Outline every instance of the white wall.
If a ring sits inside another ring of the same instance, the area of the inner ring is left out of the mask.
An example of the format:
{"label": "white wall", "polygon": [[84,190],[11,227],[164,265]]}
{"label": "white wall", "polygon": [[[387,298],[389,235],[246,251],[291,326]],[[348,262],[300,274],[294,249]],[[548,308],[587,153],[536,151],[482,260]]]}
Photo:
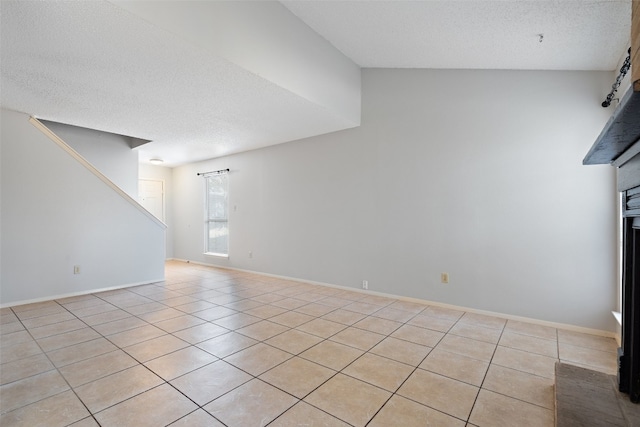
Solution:
{"label": "white wall", "polygon": [[148,179],[164,181],[165,215],[164,221],[167,226],[166,233],[166,258],[173,258],[173,203],[173,180],[172,182],[173,171],[171,168],[141,163],[139,166],[139,179]]}
{"label": "white wall", "polygon": [[[609,72],[539,72],[363,69],[362,127],[173,169],[174,173],[174,241],[174,257],[359,288],[365,278],[371,290],[503,313],[609,331],[616,329],[610,312],[616,306],[616,209],[614,169],[609,166],[581,166],[581,162],[610,114],[599,106],[611,83]],[[230,258],[226,260],[203,256],[203,182],[196,172],[230,167],[231,219]],[[440,272],[450,273],[450,285],[439,284]]]}
{"label": "white wall", "polygon": [[43,120],[45,125],[95,167],[130,196],[137,200],[138,192],[138,152],[129,146],[129,138],[120,135]]}
{"label": "white wall", "polygon": [[[165,245],[164,229],[100,180],[28,122],[29,116],[2,109],[1,114],[1,136],[0,141],[1,163],[1,262],[0,301],[2,305],[77,293],[85,293],[92,290],[162,280],[164,276]],[[73,275],[73,265],[81,266],[81,274]]]}

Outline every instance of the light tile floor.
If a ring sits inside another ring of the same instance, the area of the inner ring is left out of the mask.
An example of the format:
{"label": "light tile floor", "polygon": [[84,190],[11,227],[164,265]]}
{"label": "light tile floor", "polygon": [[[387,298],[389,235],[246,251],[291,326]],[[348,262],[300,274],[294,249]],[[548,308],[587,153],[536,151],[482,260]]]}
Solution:
{"label": "light tile floor", "polygon": [[227,426],[232,427],[283,426],[554,426],[554,363],[559,360],[613,374],[616,368],[616,342],[612,339],[350,291],[170,261],[165,282],[2,309],[0,323],[0,426],[13,426]]}

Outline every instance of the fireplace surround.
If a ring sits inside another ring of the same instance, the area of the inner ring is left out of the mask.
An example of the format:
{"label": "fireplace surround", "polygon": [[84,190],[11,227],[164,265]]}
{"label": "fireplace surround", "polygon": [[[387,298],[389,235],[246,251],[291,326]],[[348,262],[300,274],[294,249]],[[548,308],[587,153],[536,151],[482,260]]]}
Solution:
{"label": "fireplace surround", "polygon": [[623,266],[622,277],[622,327],[621,346],[618,350],[618,385],[621,392],[628,393],[631,401],[635,403],[640,402],[640,82],[636,82],[628,90],[600,135],[585,158],[582,164],[610,164],[617,168],[617,190],[623,194],[621,207],[623,232],[622,261]]}

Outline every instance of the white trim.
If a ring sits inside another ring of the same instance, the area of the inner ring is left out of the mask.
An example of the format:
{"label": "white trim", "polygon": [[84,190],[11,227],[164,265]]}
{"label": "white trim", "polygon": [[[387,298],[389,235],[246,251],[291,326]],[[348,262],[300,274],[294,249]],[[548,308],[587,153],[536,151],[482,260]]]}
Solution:
{"label": "white trim", "polygon": [[228,254],[214,253],[208,252],[204,252],[203,255],[208,256],[210,256],[219,258],[223,258],[228,259],[229,257],[229,255]]}
{"label": "white trim", "polygon": [[[203,255],[228,258],[230,250],[229,246],[230,244],[229,239],[230,233],[229,229],[230,225],[229,216],[230,212],[229,193],[229,189],[230,185],[228,175],[230,169],[221,169],[223,170],[207,172],[198,175],[205,177],[204,188],[204,193],[205,197],[204,202],[204,231],[203,235],[204,239],[204,250]],[[209,178],[215,176],[220,176],[222,175],[226,176],[226,205],[227,215],[225,220],[214,220],[210,219],[210,210],[209,197],[210,197]],[[226,223],[228,232],[227,237],[227,244],[226,253],[209,252],[210,236],[210,223],[215,222]]]}
{"label": "white trim", "polygon": [[75,292],[27,300],[23,300],[4,304],[0,304],[0,308],[13,307],[22,305],[55,300],[77,296],[93,294],[108,291],[121,289],[154,283],[163,282],[166,278],[161,278],[156,280],[152,280],[128,284],[102,288],[85,291]]}
{"label": "white trim", "polygon": [[618,324],[622,325],[622,317],[621,312],[616,311],[612,311],[612,313],[614,317],[618,323]]}
{"label": "white trim", "polygon": [[160,179],[143,177],[138,176],[138,199],[140,196],[140,181],[144,180],[145,181],[153,181],[162,183],[162,217],[164,217],[160,221],[164,223],[166,228],[168,228],[166,225],[166,188],[166,183],[164,179]]}
{"label": "white trim", "polygon": [[103,174],[89,162],[35,117],[30,117],[28,121],[50,139],[92,173],[128,202],[139,210],[148,217],[154,221],[157,225],[166,230],[167,228],[166,224],[161,221],[148,211],[139,203]]}
{"label": "white trim", "polygon": [[303,283],[328,287],[351,291],[365,294],[397,299],[403,301],[413,302],[477,314],[481,314],[505,319],[530,323],[543,326],[594,335],[612,338],[617,338],[617,333],[615,332],[589,328],[573,325],[530,318],[471,308],[416,298],[390,294],[341,285],[332,284],[267,273],[231,267],[215,265],[202,262],[172,258],[171,261],[176,261],[199,265],[255,274],[276,278],[295,281]]}

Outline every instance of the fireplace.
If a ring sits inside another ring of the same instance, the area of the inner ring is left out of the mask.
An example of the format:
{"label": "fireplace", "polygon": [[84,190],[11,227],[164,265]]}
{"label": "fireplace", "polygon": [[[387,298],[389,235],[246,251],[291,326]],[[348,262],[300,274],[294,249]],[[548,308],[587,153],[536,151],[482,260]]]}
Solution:
{"label": "fireplace", "polygon": [[619,390],[628,394],[631,401],[637,404],[640,400],[640,186],[623,191],[623,263],[622,344],[618,351],[619,362],[618,377]]}
{"label": "fireplace", "polygon": [[[640,402],[640,0],[632,0],[631,45],[628,60],[620,71],[623,78],[630,61],[631,69],[630,87],[621,99],[609,120],[584,159],[582,164],[610,164],[617,168],[617,179],[618,191],[622,193],[623,248],[622,253],[623,270],[622,275],[622,327],[621,346],[618,350],[618,385],[621,392],[628,393],[631,401],[635,403]],[[613,86],[612,95],[617,90],[621,80],[620,75]],[[602,107],[610,105],[605,102]]]}
{"label": "fireplace", "polygon": [[629,394],[630,400],[635,403],[640,402],[640,80],[634,91],[634,84],[625,95],[583,162],[585,164],[604,164],[608,163],[617,168],[617,181],[618,189],[622,194],[623,247],[622,254],[623,271],[622,278],[622,327],[621,346],[618,350],[618,382],[620,391]]}

